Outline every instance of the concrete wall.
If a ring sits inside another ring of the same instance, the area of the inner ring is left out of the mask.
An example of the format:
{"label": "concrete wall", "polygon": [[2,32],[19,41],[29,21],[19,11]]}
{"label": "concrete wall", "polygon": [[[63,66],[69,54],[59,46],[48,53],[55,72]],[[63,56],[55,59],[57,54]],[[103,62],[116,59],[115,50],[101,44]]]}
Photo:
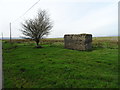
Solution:
{"label": "concrete wall", "polygon": [[64,36],[64,47],[68,49],[79,50],[91,50],[92,48],[92,35],[90,34],[67,34],[65,35]]}

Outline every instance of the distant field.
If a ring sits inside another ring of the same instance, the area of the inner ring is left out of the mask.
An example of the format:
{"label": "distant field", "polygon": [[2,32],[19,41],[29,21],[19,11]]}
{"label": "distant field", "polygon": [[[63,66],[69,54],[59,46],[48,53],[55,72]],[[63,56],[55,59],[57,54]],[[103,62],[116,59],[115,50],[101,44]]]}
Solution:
{"label": "distant field", "polygon": [[65,49],[64,46],[63,40],[62,38],[50,39],[43,39],[41,43],[43,47],[43,48],[38,49],[34,47],[35,43],[31,41],[27,40],[27,43],[26,40],[13,40],[13,43],[11,44],[6,40],[3,41],[3,59],[4,79],[4,87],[7,88],[118,88],[118,41],[117,37],[99,37],[95,38],[94,36],[92,46],[93,44],[93,50],[91,51],[80,51]]}
{"label": "distant field", "polygon": [[[118,42],[118,37],[114,36],[116,37],[93,37],[93,43],[96,41],[109,41],[112,42],[110,41],[114,42]],[[64,42],[64,38],[45,38],[41,40],[41,44],[43,42],[53,42],[51,43],[56,42]],[[12,42],[19,42],[17,43],[24,42],[33,42],[34,44],[34,41],[27,39],[13,39]],[[7,40],[3,40],[5,41],[9,41],[9,39],[5,39]]]}

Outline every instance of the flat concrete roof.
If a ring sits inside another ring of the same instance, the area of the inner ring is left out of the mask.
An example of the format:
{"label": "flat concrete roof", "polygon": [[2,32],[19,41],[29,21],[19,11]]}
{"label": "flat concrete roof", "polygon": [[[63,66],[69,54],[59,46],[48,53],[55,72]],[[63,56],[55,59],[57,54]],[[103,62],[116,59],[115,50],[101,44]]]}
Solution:
{"label": "flat concrete roof", "polygon": [[65,34],[65,36],[92,36],[92,34],[87,34],[84,33],[80,34]]}

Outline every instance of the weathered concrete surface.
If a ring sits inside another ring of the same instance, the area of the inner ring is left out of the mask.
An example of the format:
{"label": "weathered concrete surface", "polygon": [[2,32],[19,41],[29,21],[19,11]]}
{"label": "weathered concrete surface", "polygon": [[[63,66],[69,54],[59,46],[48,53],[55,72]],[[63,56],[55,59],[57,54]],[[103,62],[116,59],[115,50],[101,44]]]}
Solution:
{"label": "weathered concrete surface", "polygon": [[91,50],[92,48],[92,35],[90,34],[66,34],[68,35],[64,35],[64,44],[65,48],[69,49],[78,50]]}
{"label": "weathered concrete surface", "polygon": [[2,89],[2,41],[0,41],[0,90]]}

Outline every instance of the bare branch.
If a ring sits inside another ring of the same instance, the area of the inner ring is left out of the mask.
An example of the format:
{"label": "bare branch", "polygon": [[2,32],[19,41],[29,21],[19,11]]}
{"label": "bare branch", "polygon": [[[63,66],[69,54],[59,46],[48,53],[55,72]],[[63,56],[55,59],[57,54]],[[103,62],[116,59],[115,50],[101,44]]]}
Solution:
{"label": "bare branch", "polygon": [[45,10],[39,10],[37,17],[36,17],[33,19],[27,20],[23,23],[22,24],[22,28],[24,29],[21,30],[23,35],[24,35],[34,40],[34,42],[35,40],[38,46],[39,41],[44,35],[48,35],[49,34],[51,29],[52,29],[53,25],[52,27],[52,22],[50,20],[49,16]]}

